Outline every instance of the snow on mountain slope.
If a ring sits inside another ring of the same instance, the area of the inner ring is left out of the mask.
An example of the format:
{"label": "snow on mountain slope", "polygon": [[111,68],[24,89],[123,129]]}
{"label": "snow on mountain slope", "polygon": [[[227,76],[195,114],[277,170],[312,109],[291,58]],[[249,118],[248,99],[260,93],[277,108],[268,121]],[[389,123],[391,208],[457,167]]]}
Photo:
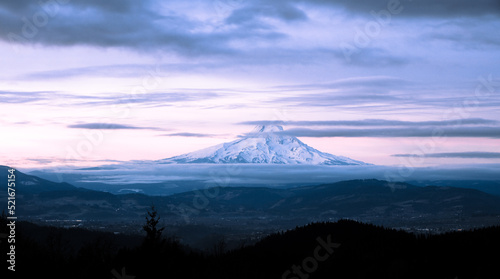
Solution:
{"label": "snow on mountain slope", "polygon": [[366,163],[341,156],[324,153],[305,144],[295,137],[281,134],[280,133],[284,127],[272,125],[266,126],[259,126],[251,133],[237,140],[227,143],[220,144],[215,146],[159,161],[161,163],[214,163],[218,164],[227,163],[243,163],[266,164],[297,164],[320,165],[369,165]]}

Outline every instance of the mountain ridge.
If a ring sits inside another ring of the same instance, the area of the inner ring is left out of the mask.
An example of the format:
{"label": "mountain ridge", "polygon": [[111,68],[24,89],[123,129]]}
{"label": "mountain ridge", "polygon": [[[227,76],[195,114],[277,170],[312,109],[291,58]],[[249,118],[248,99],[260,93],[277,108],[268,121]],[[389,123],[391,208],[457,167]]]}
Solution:
{"label": "mountain ridge", "polygon": [[[500,197],[471,189],[433,186],[421,187],[405,183],[393,183],[375,179],[351,180],[326,184],[282,189],[265,187],[218,187],[181,193],[168,196],[149,196],[142,194],[132,194],[116,195],[110,193],[77,188],[67,184],[52,182],[17,172],[16,198],[23,206],[18,209],[19,216],[43,220],[99,220],[108,222],[135,221],[143,219],[143,214],[151,204],[155,204],[161,216],[173,223],[192,222],[209,224],[223,220],[228,224],[240,224],[244,221],[244,226],[248,229],[257,224],[267,224],[271,226],[287,226],[291,223],[310,221],[333,220],[344,218],[352,218],[376,224],[384,224],[393,226],[414,225],[430,225],[441,224],[448,227],[463,226],[479,226],[497,224],[500,216]],[[26,178],[39,184],[22,183]],[[0,198],[6,198],[6,193],[0,192]]]}

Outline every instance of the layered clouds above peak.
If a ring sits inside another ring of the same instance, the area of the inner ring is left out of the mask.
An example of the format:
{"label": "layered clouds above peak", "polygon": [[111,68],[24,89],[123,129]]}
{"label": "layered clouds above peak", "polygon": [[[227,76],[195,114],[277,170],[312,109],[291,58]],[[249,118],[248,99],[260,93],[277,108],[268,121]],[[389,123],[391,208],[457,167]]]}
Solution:
{"label": "layered clouds above peak", "polygon": [[456,119],[437,121],[406,121],[382,119],[348,120],[314,121],[249,121],[239,123],[246,125],[286,125],[289,127],[297,127],[281,131],[275,133],[300,137],[374,137],[393,138],[410,137],[444,138],[449,137],[472,138],[485,138],[500,139],[500,121],[490,119],[472,118],[466,118],[464,119]]}
{"label": "layered clouds above peak", "polygon": [[499,121],[490,119],[472,118],[468,118],[464,119],[459,119],[439,121],[402,121],[398,120],[376,119],[350,120],[310,121],[250,121],[242,122],[239,124],[250,125],[281,125],[304,126],[353,126],[358,127],[381,126],[406,126],[410,127],[427,126],[437,127],[442,126],[474,125],[478,125],[499,124]]}

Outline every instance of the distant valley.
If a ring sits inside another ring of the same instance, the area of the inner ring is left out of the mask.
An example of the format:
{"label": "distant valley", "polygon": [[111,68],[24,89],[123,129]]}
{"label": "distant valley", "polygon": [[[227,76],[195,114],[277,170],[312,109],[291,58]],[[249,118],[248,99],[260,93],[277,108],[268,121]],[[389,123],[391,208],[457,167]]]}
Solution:
{"label": "distant valley", "polygon": [[[58,183],[22,173],[18,171],[17,201],[19,218],[44,222],[53,222],[62,226],[80,226],[105,229],[120,232],[132,232],[144,219],[145,214],[152,204],[156,206],[162,218],[162,222],[174,232],[180,233],[187,227],[205,226],[220,229],[210,231],[213,233],[232,232],[236,237],[258,235],[263,233],[286,229],[316,221],[333,221],[346,218],[391,227],[428,232],[437,232],[485,226],[498,225],[500,218],[500,197],[472,189],[432,186],[422,187],[404,183],[390,183],[386,181],[372,179],[344,181],[336,183],[287,188],[251,187],[217,187],[194,190],[168,196],[150,196],[142,194],[125,194],[119,195],[76,187],[66,183]],[[0,197],[5,199],[6,193],[2,192]]]}

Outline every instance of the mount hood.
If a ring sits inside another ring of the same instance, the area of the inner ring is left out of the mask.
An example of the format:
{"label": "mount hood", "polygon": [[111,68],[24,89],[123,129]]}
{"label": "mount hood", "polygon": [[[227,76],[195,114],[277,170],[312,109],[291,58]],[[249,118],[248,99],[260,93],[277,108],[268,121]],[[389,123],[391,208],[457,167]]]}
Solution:
{"label": "mount hood", "polygon": [[369,164],[342,156],[338,156],[322,152],[305,144],[296,137],[287,135],[283,133],[283,127],[276,125],[267,125],[263,126],[257,126],[254,131],[234,141],[221,144],[200,150],[166,159],[160,160],[159,163],[171,163],[186,164],[191,163],[238,164],[242,163],[249,164],[289,164],[298,165],[302,164],[311,165],[369,165]]}

